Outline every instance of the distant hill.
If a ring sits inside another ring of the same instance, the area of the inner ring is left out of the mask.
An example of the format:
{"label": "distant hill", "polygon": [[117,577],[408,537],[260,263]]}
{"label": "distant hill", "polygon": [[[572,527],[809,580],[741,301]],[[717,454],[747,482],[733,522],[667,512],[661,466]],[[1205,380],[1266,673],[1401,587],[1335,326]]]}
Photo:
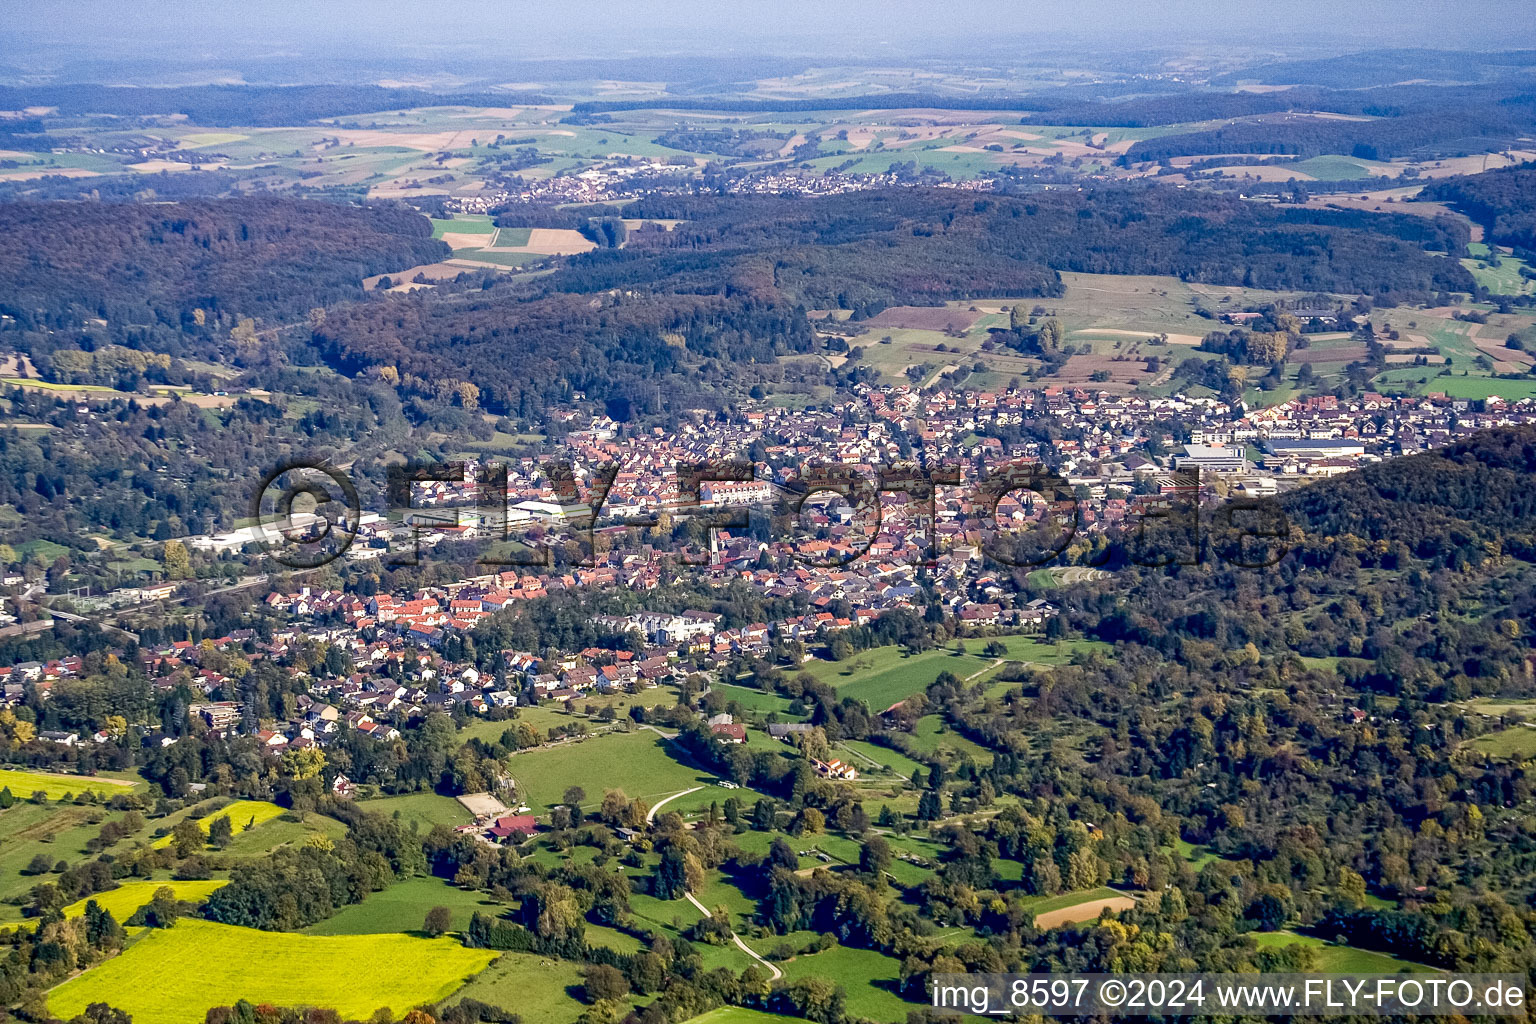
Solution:
{"label": "distant hill", "polygon": [[1494,550],[1528,561],[1536,561],[1536,428],[1530,425],[1482,432],[1439,450],[1378,463],[1349,474],[1291,492],[1280,500],[1294,527],[1317,543],[1348,535],[1372,543],[1401,543],[1414,557],[1440,567],[1482,563]]}
{"label": "distant hill", "polygon": [[493,107],[554,103],[550,97],[538,94],[505,92],[435,93],[423,90],[360,85],[240,86],[204,86],[133,88],[83,84],[16,87],[0,87],[0,109],[19,110],[31,107],[54,107],[60,115],[110,114],[121,118],[182,114],[196,124],[210,126],[274,126],[303,124],[317,119],[426,106],[461,106]]}

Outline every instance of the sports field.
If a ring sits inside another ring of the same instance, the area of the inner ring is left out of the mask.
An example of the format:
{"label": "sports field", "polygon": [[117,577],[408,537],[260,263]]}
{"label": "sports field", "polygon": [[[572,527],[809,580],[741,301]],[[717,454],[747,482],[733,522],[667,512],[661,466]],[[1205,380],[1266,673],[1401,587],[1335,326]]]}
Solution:
{"label": "sports field", "polygon": [[281,1006],[302,1005],[335,1008],[344,1018],[365,1019],[384,1006],[397,1017],[413,1006],[445,998],[495,959],[495,952],[469,949],[450,938],[424,939],[402,934],[324,937],[261,931],[184,918],[171,929],[144,932],[120,955],[62,984],[48,994],[49,1011],[68,1020],[93,1002],[106,1002],[127,1012],[137,1024],[181,1024],[202,1019],[208,1008],[244,1000]]}
{"label": "sports field", "polygon": [[0,769],[0,788],[9,788],[13,796],[24,800],[40,790],[52,801],[67,797],[71,798],[82,792],[92,791],[109,796],[115,793],[127,793],[136,789],[136,783],[102,776],[89,777],[10,769]]}

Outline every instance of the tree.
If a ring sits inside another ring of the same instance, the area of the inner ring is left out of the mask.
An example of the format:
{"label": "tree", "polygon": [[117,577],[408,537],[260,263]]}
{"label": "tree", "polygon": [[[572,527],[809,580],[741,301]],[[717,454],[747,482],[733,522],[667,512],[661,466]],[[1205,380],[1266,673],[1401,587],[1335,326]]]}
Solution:
{"label": "tree", "polygon": [[1059,321],[1053,318],[1042,320],[1038,326],[1038,342],[1040,350],[1047,353],[1059,351],[1062,345],[1063,333]]}
{"label": "tree", "polygon": [[769,867],[781,867],[792,871],[798,869],[799,859],[793,847],[781,836],[775,838],[770,846],[767,860]]}
{"label": "tree", "polygon": [[82,1013],[71,1019],[70,1024],[132,1024],[132,1017],[125,1011],[103,1002],[96,1002],[88,1005]]}
{"label": "tree", "polygon": [[233,840],[233,825],[229,814],[224,814],[213,820],[210,824],[208,832],[208,840],[209,844],[219,849],[223,849]]}
{"label": "tree", "polygon": [[667,845],[654,871],[655,897],[663,899],[679,899],[687,890],[687,869],[685,853],[675,845]]}
{"label": "tree", "polygon": [[182,818],[172,830],[173,843],[179,857],[187,857],[202,852],[207,841],[206,834],[195,818],[188,816]]}
{"label": "tree", "polygon": [[888,868],[892,860],[891,846],[883,836],[873,835],[862,845],[860,855],[860,867],[862,871],[879,876]]}
{"label": "tree", "polygon": [[189,554],[185,545],[179,540],[172,539],[165,542],[163,551],[162,560],[167,578],[171,580],[184,580],[192,577],[192,568]]}
{"label": "tree", "polygon": [[315,778],[321,775],[327,763],[325,753],[316,746],[285,751],[282,757],[283,771],[295,780],[305,780]]}
{"label": "tree", "polygon": [[142,920],[146,926],[156,928],[172,928],[179,918],[181,909],[173,890],[167,886],[161,886],[155,890],[152,901],[142,912]]}
{"label": "tree", "polygon": [[806,807],[799,812],[793,825],[793,831],[797,834],[813,835],[821,833],[825,827],[825,816],[816,808]]}
{"label": "tree", "polygon": [[588,999],[593,1002],[606,999],[617,1000],[622,999],[629,994],[630,986],[624,975],[617,968],[604,964],[598,964],[587,968],[585,972],[583,988]]}
{"label": "tree", "polygon": [[87,902],[84,915],[87,942],[98,948],[109,948],[120,944],[124,935],[123,930],[113,917],[110,912],[100,907],[96,900],[92,899]]}
{"label": "tree", "polygon": [[433,906],[425,915],[423,930],[431,937],[441,936],[451,930],[451,910],[444,906]]}

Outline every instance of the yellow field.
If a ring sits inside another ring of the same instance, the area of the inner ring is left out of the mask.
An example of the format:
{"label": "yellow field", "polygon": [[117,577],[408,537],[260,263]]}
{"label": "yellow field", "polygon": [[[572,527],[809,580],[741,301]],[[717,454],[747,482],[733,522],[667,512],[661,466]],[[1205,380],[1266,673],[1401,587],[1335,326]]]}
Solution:
{"label": "yellow field", "polygon": [[19,799],[27,799],[33,792],[42,791],[53,801],[64,797],[72,797],[81,792],[92,791],[106,795],[131,792],[137,784],[116,779],[99,776],[89,777],[9,769],[0,769],[0,788],[9,788],[13,796]]}
{"label": "yellow field", "polygon": [[178,900],[189,902],[203,902],[214,892],[228,883],[226,879],[206,880],[158,881],[137,880],[124,883],[117,888],[86,897],[64,908],[65,917],[83,916],[88,901],[94,900],[121,924],[141,907],[151,902],[156,890],[162,887],[171,887]]}
{"label": "yellow field", "polygon": [[425,939],[403,934],[320,936],[268,932],[184,918],[169,930],[151,929],[135,938],[122,954],[63,983],[48,993],[48,1008],[54,1016],[69,1020],[93,1002],[105,1002],[129,1012],[136,1024],[186,1024],[202,1020],[209,1008],[246,999],[254,1003],[335,1008],[345,1019],[365,1020],[381,1007],[390,1007],[392,1020],[415,1006],[444,999],[497,957],[495,951],[468,949],[452,938]]}
{"label": "yellow field", "polygon": [[[231,820],[234,832],[237,836],[248,827],[255,827],[272,820],[285,813],[285,809],[275,804],[265,801],[237,800],[223,808],[197,819],[199,825],[206,833],[214,820],[227,815]],[[162,848],[168,846],[174,841],[172,835],[168,834],[155,841],[154,848]]]}

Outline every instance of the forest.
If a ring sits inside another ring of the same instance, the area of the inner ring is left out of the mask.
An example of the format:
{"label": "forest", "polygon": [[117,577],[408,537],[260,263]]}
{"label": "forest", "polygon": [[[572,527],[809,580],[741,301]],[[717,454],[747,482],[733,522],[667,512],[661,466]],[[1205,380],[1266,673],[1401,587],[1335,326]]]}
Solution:
{"label": "forest", "polygon": [[1482,174],[1452,177],[1430,182],[1419,194],[1420,199],[1450,203],[1483,227],[1490,242],[1536,253],[1536,166],[1528,165],[1499,169]]}
{"label": "forest", "polygon": [[420,292],[333,309],[313,333],[314,344],[329,362],[351,373],[371,368],[399,383],[405,393],[432,393],[473,378],[478,405],[492,412],[538,420],[544,409],[579,390],[641,413],[661,411],[692,366],[768,363],[778,355],[807,351],[812,338],[804,309],[842,307],[862,319],[896,303],[930,304],[982,296],[1059,294],[1059,271],[1176,275],[1184,279],[1277,288],[1424,296],[1473,287],[1465,269],[1423,250],[1462,250],[1466,233],[1449,220],[1269,208],[1153,187],[973,199],[944,190],[910,189],[795,201],[776,197],[649,197],[625,211],[632,217],[683,219],[675,231],[632,231],[624,248],[591,252],[530,283],[488,286],[477,296]]}
{"label": "forest", "polygon": [[1123,157],[1127,163],[1162,160],[1177,156],[1229,153],[1248,154],[1279,154],[1305,158],[1330,153],[1345,153],[1362,159],[1385,160],[1401,157],[1429,158],[1466,155],[1502,149],[1530,130],[1533,120],[1530,106],[1501,105],[1460,110],[1450,109],[1357,121],[1293,114],[1271,116],[1205,130],[1167,135],[1135,142]]}
{"label": "forest", "polygon": [[197,333],[212,322],[232,326],[236,318],[292,319],[314,307],[362,297],[363,276],[435,261],[450,254],[446,245],[432,238],[429,220],[407,207],[387,203],[357,206],[269,197],[244,197],[171,203],[3,203],[0,208],[0,307],[22,331],[38,326],[76,330],[86,318],[101,317],[112,331],[161,328]]}

